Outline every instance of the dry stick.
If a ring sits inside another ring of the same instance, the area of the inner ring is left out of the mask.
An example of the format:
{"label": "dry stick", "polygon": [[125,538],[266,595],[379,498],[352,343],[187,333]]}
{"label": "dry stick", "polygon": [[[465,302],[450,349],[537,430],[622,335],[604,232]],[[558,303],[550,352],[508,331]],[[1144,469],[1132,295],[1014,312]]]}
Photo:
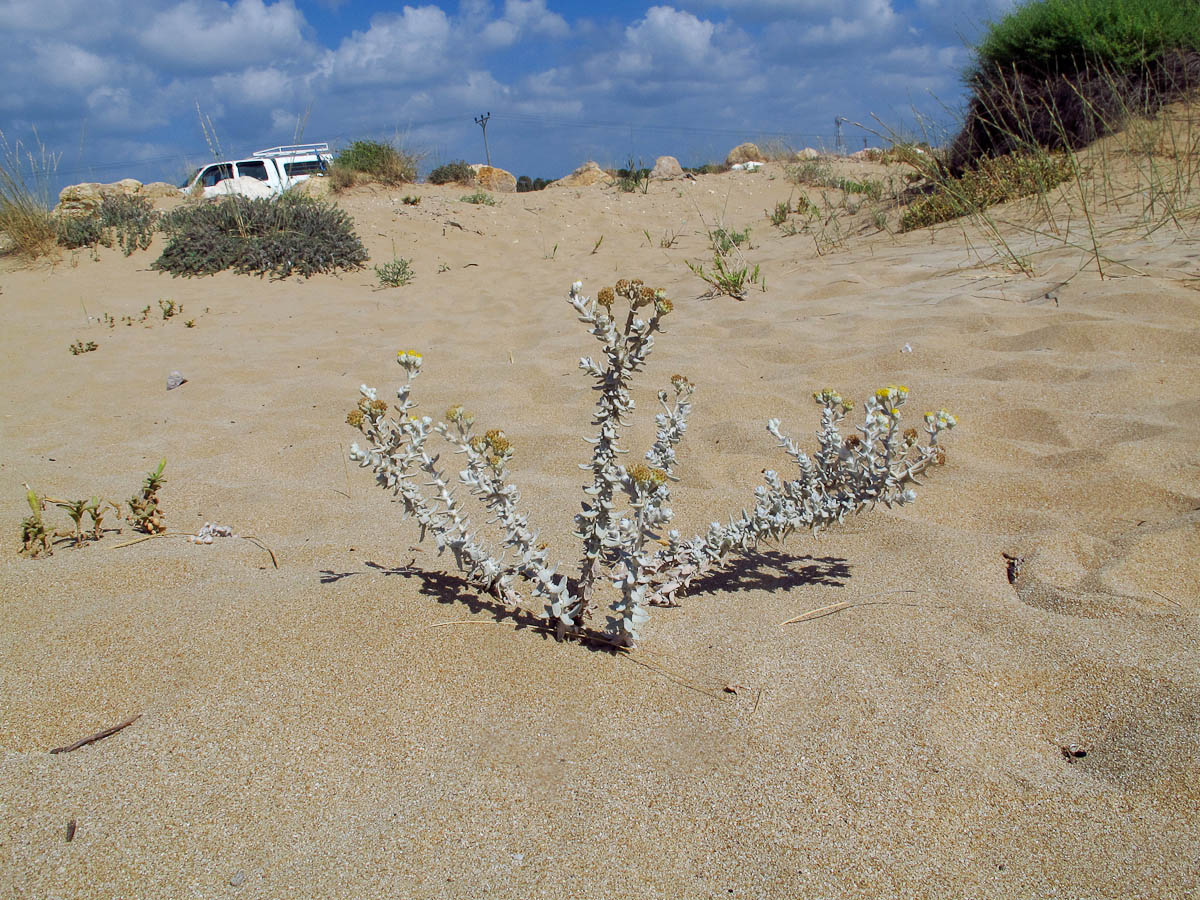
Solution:
{"label": "dry stick", "polygon": [[[831,615],[849,608],[877,605],[898,605],[921,608],[943,609],[948,607],[941,605],[926,606],[926,604],[908,603],[901,601],[867,601],[861,602],[844,601],[811,610],[780,623],[780,627],[791,624]],[[914,589],[904,589],[888,593],[904,593],[908,594],[917,593]]]}
{"label": "dry stick", "polygon": [[[198,537],[197,533],[181,532],[165,532],[156,534],[147,535],[116,545],[112,549],[122,549],[148,540],[167,537]],[[269,554],[274,568],[279,569],[276,554],[258,538],[254,536],[244,535],[238,535],[237,537],[251,542]]]}
{"label": "dry stick", "polygon": [[69,745],[59,747],[49,750],[51,754],[70,752],[108,737],[122,730],[135,722],[143,714],[139,713],[116,725],[79,740]]}

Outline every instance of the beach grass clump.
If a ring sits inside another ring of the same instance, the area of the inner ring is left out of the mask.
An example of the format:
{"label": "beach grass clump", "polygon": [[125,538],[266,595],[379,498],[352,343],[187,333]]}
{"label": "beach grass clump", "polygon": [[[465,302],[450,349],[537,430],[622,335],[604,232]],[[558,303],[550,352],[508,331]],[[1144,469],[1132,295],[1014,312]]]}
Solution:
{"label": "beach grass clump", "polygon": [[[735,557],[803,530],[815,532],[877,505],[906,505],[916,500],[910,483],[946,459],[938,437],[957,422],[944,410],[924,414],[924,443],[917,429],[902,427],[900,409],[909,395],[906,386],[883,387],[865,402],[863,423],[842,433],[843,421],[854,405],[830,388],[812,394],[822,414],[816,453],[810,455],[783,433],[779,419],[770,419],[765,426],[797,468],[789,479],[768,468],[748,507],[688,539],[672,528],[671,485],[679,480],[677,451],[687,429],[695,386],[684,374],[671,376],[669,389],[659,390],[655,439],[640,462],[626,463],[622,437],[636,410],[631,384],[645,366],[664,318],[675,309],[665,292],[635,280],[622,279],[591,297],[583,296],[581,282],[572,284],[567,300],[579,321],[601,346],[601,354],[578,361],[597,393],[591,460],[580,467],[592,474],[574,523],[580,549],[576,575],[550,560],[550,552],[519,508],[521,496],[508,471],[518,445],[502,427],[476,430],[476,417],[460,405],[450,406],[440,421],[419,414],[411,392],[424,360],[416,350],[401,350],[396,359],[406,376],[391,405],[365,384],[346,421],[365,435],[367,447],[351,446],[350,458],[374,472],[377,484],[400,499],[405,515],[416,519],[422,539],[431,535],[439,551],[449,550],[466,581],[510,610],[536,614],[561,639],[571,636],[627,648],[636,644],[653,606],[674,606],[699,577],[732,565]],[[606,584],[613,588],[606,628],[600,633],[590,625],[599,590]],[[493,537],[471,522],[460,498],[471,494],[486,508]],[[436,436],[463,460],[456,479],[451,476],[432,442]],[[541,609],[531,607],[516,585],[522,580]]]}
{"label": "beach grass clump", "polygon": [[163,217],[161,225],[167,240],[163,252],[150,268],[180,276],[210,275],[229,269],[242,274],[268,275],[279,280],[293,274],[303,276],[362,268],[369,257],[354,229],[352,219],[335,204],[288,192],[276,197],[251,199],[238,196],[223,197],[218,201],[180,207]]}
{"label": "beach grass clump", "polygon": [[50,200],[50,185],[57,168],[58,158],[41,145],[36,152],[18,141],[12,144],[0,129],[0,231],[7,235],[13,253],[30,260],[54,251],[57,238]]}
{"label": "beach grass clump", "polygon": [[641,164],[641,160],[636,164],[631,157],[627,161],[625,167],[615,170],[615,185],[619,191],[627,193],[639,192],[643,194],[648,192],[650,181],[650,176],[652,169]]}
{"label": "beach grass clump", "polygon": [[989,28],[974,50],[974,60],[966,76],[972,95],[964,127],[951,145],[948,163],[956,175],[984,156],[1000,156],[1031,145],[1055,149],[1077,149],[1120,128],[1133,116],[1151,114],[1166,103],[1200,87],[1200,8],[1194,0],[1035,0],[1021,5]]}
{"label": "beach grass clump", "polygon": [[1028,152],[1015,153],[995,158],[984,158],[957,178],[948,174],[933,179],[930,193],[907,206],[900,218],[900,231],[906,232],[981,212],[990,206],[1029,196],[1043,196],[1055,187],[1073,178],[1076,173],[1071,158],[1064,153]]}
{"label": "beach grass clump", "polygon": [[430,183],[439,185],[452,184],[473,185],[475,181],[475,171],[464,159],[444,164],[433,169],[427,179]]}
{"label": "beach grass clump", "polygon": [[376,183],[391,186],[415,182],[419,160],[417,155],[386,142],[371,140],[359,140],[352,143],[338,152],[329,169],[331,188],[336,191],[344,190],[357,184]]}

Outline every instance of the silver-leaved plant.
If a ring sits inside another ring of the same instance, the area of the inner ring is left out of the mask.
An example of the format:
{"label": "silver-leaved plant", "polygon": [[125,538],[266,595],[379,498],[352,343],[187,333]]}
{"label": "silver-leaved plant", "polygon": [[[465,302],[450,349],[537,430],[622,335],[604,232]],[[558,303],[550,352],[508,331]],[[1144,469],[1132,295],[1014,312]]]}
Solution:
{"label": "silver-leaved plant", "polygon": [[[578,366],[594,380],[599,396],[593,423],[597,427],[591,462],[580,466],[593,474],[582,510],[574,519],[583,552],[577,578],[560,573],[519,508],[520,491],[507,480],[513,445],[500,429],[474,434],[474,417],[457,405],[446,411],[443,422],[413,415],[412,382],[421,373],[422,355],[409,349],[397,355],[406,377],[391,408],[368,386],[346,420],[365,434],[368,447],[351,446],[350,458],[374,470],[378,484],[394,493],[419,526],[421,539],[431,534],[440,552],[449,549],[468,583],[510,606],[528,605],[516,585],[523,580],[559,637],[586,634],[597,586],[607,580],[616,590],[606,628],[614,644],[631,647],[639,638],[651,606],[673,606],[699,576],[729,565],[734,554],[752,551],[763,540],[781,540],[802,528],[813,532],[878,503],[904,505],[916,499],[910,485],[929,467],[945,462],[938,436],[957,422],[945,409],[924,414],[925,443],[914,428],[901,429],[899,409],[909,394],[903,385],[883,388],[865,402],[865,422],[845,437],[839,427],[854,405],[829,388],[812,395],[822,411],[817,453],[810,456],[782,432],[777,418],[765,425],[798,469],[790,480],[768,469],[750,508],[690,539],[664,527],[671,521],[670,484],[678,480],[676,450],[686,431],[694,385],[680,374],[671,378],[672,391],[658,392],[657,435],[643,462],[621,465],[620,429],[630,424],[635,405],[629,389],[634,376],[642,369],[673,303],[661,291],[624,279],[588,298],[575,281],[567,300],[603,349],[600,358],[583,357]],[[453,483],[428,445],[436,433],[466,462],[456,479],[488,509],[503,547],[498,553],[472,526],[456,498]]]}

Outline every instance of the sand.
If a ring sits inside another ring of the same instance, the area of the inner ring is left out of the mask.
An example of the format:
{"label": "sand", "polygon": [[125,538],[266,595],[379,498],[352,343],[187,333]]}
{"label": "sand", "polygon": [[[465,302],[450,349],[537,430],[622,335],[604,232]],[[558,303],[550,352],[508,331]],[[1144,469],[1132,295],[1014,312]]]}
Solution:
{"label": "sand", "polygon": [[[875,228],[864,212],[827,244],[770,227],[764,212],[798,191],[776,163],[760,171],[653,184],[645,196],[594,187],[502,196],[495,208],[462,204],[457,188],[358,189],[342,198],[375,262],[410,257],[418,278],[408,287],[377,291],[372,271],[277,282],[233,275],[177,281],[147,268],[157,253],[66,253],[52,266],[0,268],[0,486],[0,897],[326,897],[582,898],[1185,897],[1200,895],[1200,628],[1200,539],[1200,247],[1195,216],[1157,229],[1131,227],[1131,206],[1093,210],[1105,239],[1102,278],[1075,215],[1067,247],[1008,224],[1001,232],[1034,269],[1015,272],[980,228],[955,224],[899,236]],[[677,371],[698,383],[674,501],[677,528],[692,533],[748,503],[762,468],[788,466],[763,426],[774,415],[808,447],[819,418],[809,393],[827,384],[856,399],[889,382],[911,388],[910,418],[942,405],[958,415],[946,466],[927,477],[914,506],[871,512],[819,537],[800,536],[703,580],[678,609],[656,609],[631,658],[555,640],[498,610],[464,584],[345,453],[358,433],[343,423],[363,381],[389,394],[401,382],[394,352],[411,346],[425,355],[416,395],[431,416],[459,401],[516,444],[512,470],[530,516],[569,566],[592,394],[576,360],[595,348],[563,298],[575,278],[592,291],[625,276],[665,287],[677,305],[635,394],[643,414],[627,445],[646,446],[655,392]],[[127,496],[165,455],[163,506],[172,532],[224,523],[272,548],[223,537],[203,546],[172,536],[126,546],[131,530],[33,561],[17,555],[25,482],[54,497]],[[767,275],[767,292],[708,299],[684,261],[708,259],[706,229],[719,221],[753,232],[746,257]],[[68,753],[47,752],[139,714],[118,734]],[[149,303],[148,322],[109,328],[99,318],[136,316]],[[185,311],[164,322],[156,303],[169,296]],[[1009,222],[1034,220],[1020,204],[997,214]],[[73,341],[96,341],[97,351],[70,356]],[[1024,559],[1012,584],[1005,554]],[[166,392],[172,369],[189,381]]]}

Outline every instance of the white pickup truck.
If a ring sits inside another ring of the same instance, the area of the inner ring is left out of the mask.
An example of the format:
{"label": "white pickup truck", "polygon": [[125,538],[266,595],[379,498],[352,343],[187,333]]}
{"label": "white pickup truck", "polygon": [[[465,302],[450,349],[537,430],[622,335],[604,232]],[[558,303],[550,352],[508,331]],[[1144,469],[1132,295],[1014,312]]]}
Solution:
{"label": "white pickup truck", "polygon": [[313,143],[282,146],[254,152],[251,158],[218,162],[203,166],[181,189],[187,195],[200,194],[205,197],[235,194],[252,197],[264,197],[276,195],[315,175],[324,175],[333,159],[327,143]]}

